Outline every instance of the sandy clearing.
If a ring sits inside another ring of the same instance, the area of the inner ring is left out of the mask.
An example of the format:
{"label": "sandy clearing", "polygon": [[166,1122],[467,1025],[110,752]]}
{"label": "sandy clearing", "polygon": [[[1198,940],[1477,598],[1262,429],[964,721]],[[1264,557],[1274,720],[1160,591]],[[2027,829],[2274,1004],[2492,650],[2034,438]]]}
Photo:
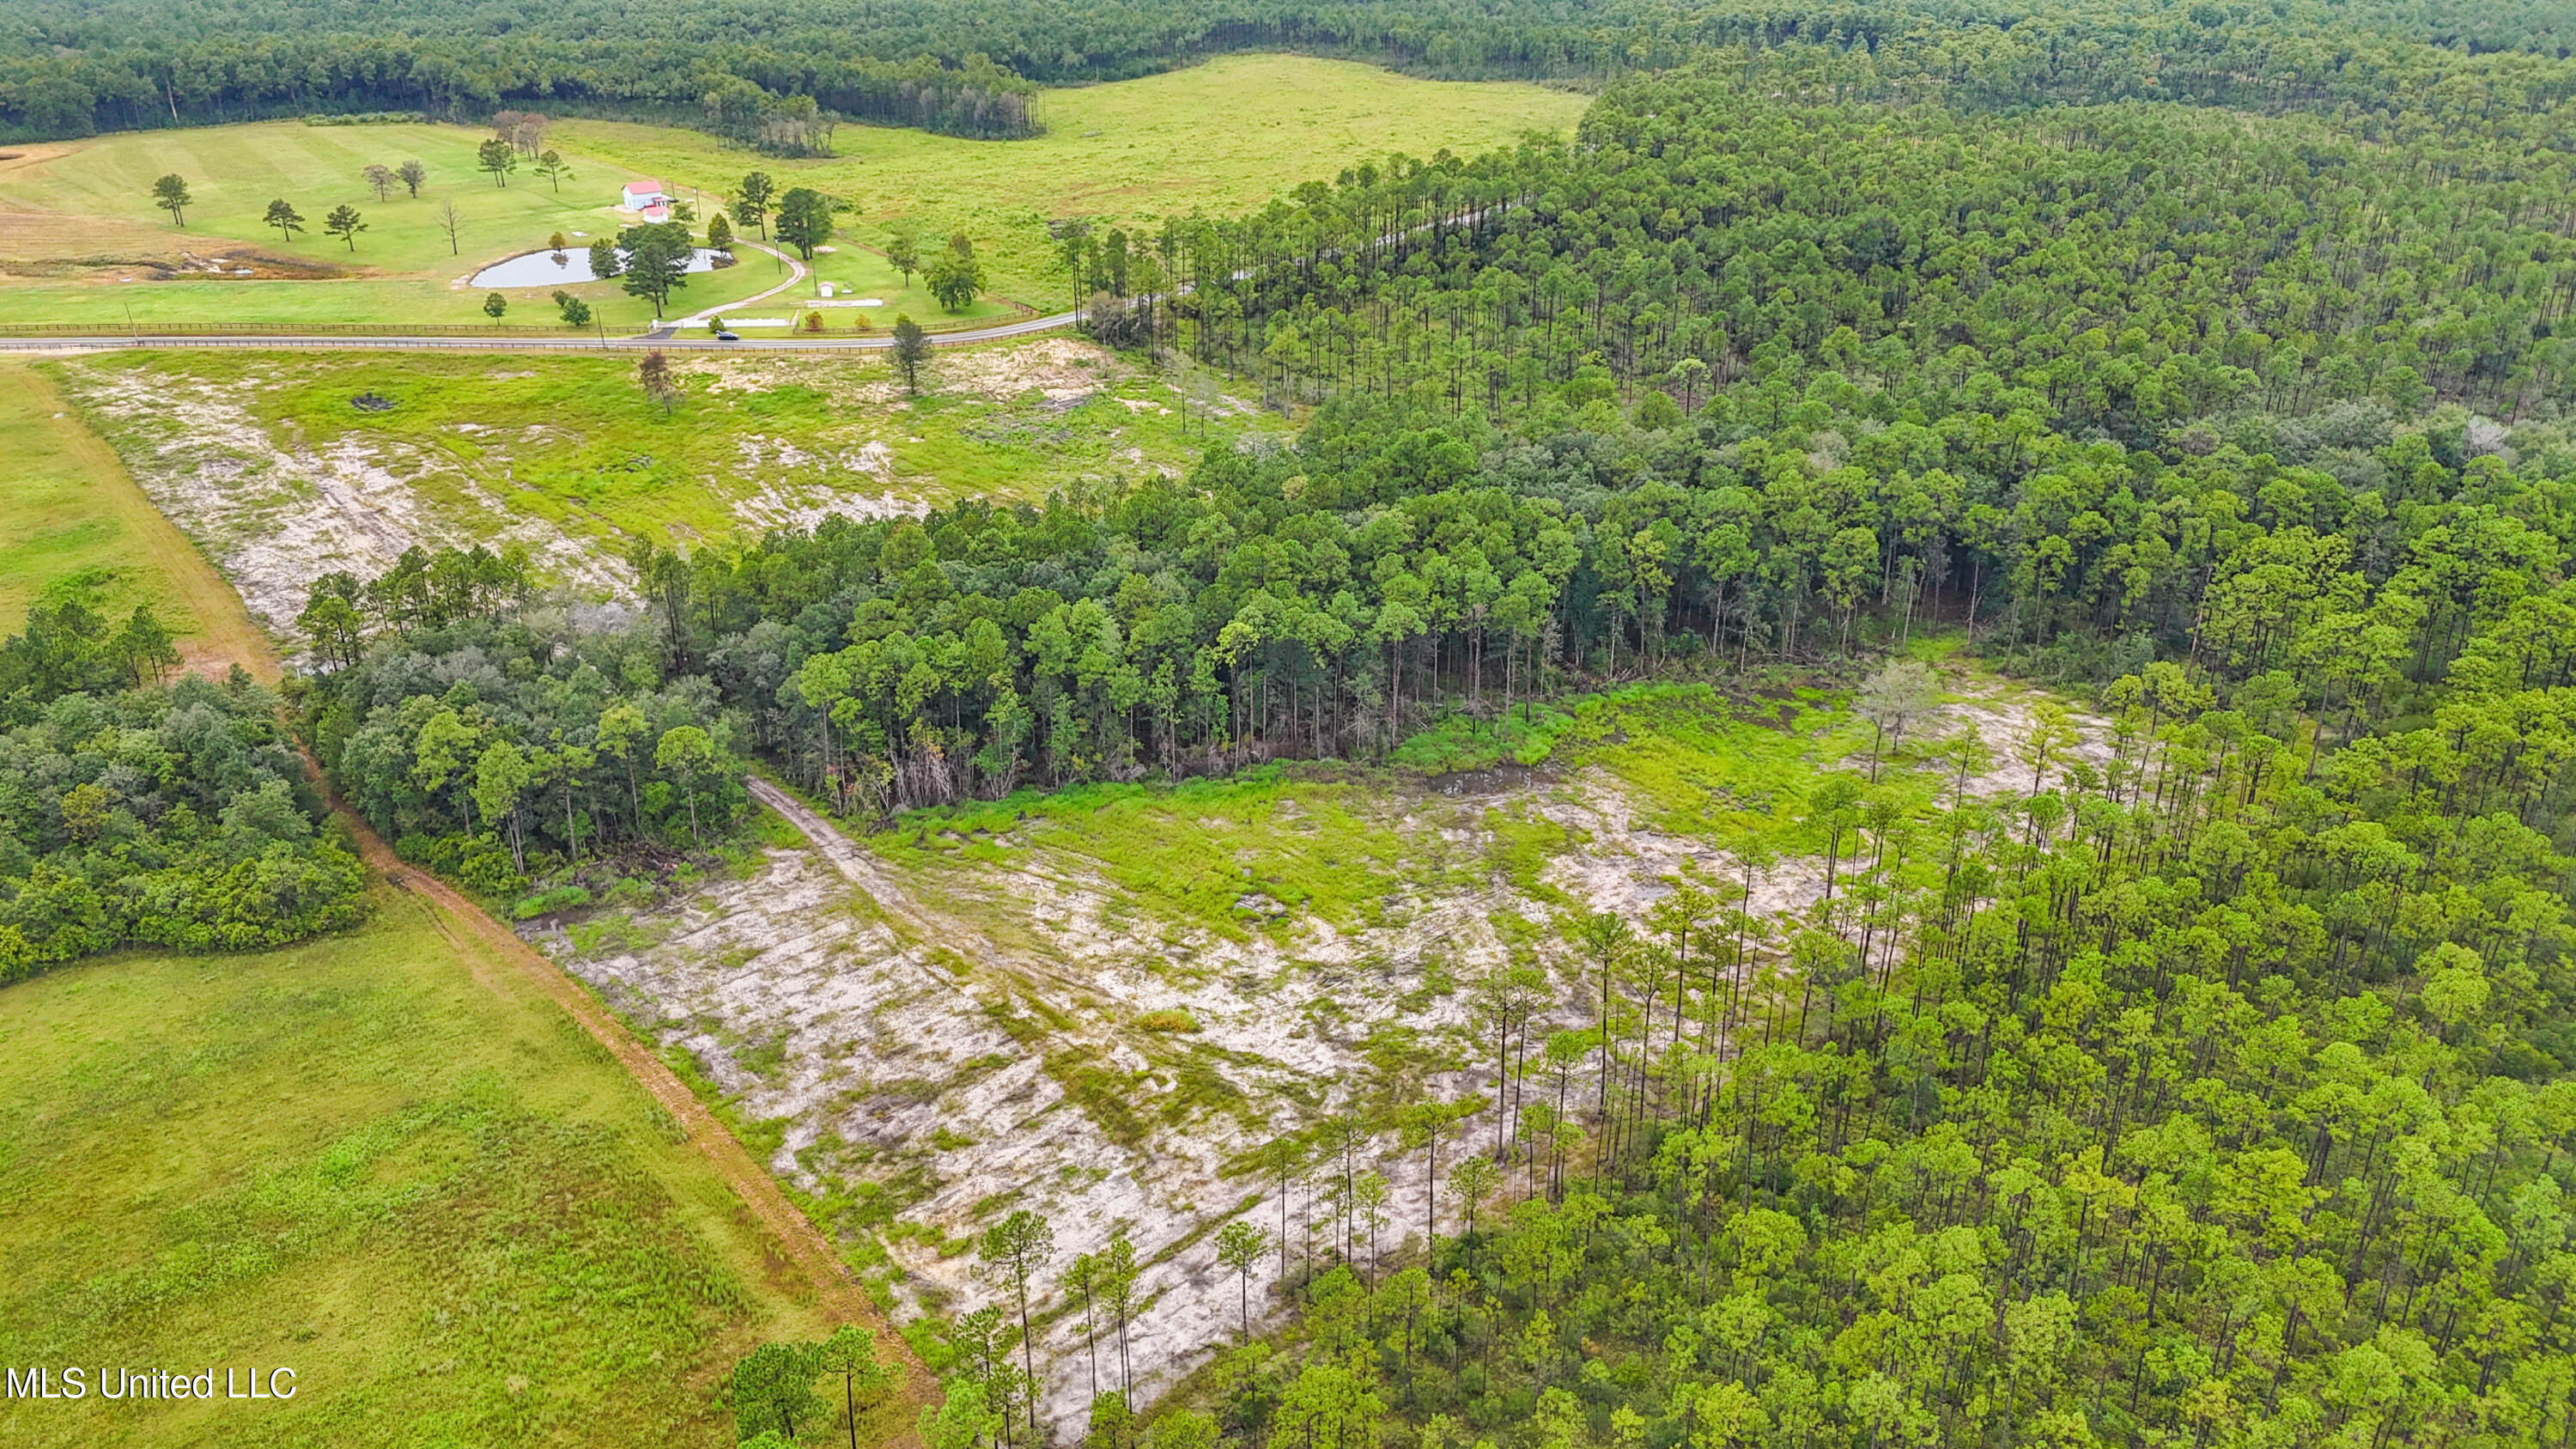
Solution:
{"label": "sandy clearing", "polygon": [[[409,546],[523,545],[555,576],[595,592],[622,592],[624,565],[540,522],[513,514],[476,479],[417,449],[345,437],[322,449],[281,442],[250,413],[244,391],[253,385],[165,379],[127,371],[89,370],[74,375],[70,385],[82,404],[141,445],[126,449],[137,481],[158,508],[215,560],[259,622],[288,633],[316,578],[339,569],[368,580],[390,567]],[[465,518],[440,515],[423,503],[419,483],[436,473],[471,505]]]}
{"label": "sandy clearing", "polygon": [[[1532,808],[1591,837],[1547,868],[1544,886],[1575,906],[1639,911],[1684,870],[1731,877],[1734,863],[1709,847],[1642,828],[1609,778],[1586,772],[1558,786],[1425,796],[1405,811],[1403,832],[1438,859],[1385,904],[1381,924],[1347,930],[1292,915],[1283,928],[1230,941],[1197,931],[1143,932],[1111,884],[1042,851],[1021,866],[932,881],[893,868],[765,780],[753,792],[805,832],[812,849],[768,851],[759,874],[647,913],[585,952],[561,929],[535,933],[544,949],[661,1039],[694,1052],[747,1117],[784,1123],[770,1169],[809,1192],[866,1181],[903,1194],[901,1220],[927,1230],[895,1238],[898,1314],[972,1308],[996,1295],[967,1252],[946,1252],[1013,1205],[1036,1208],[1056,1226],[1055,1270],[1125,1229],[1148,1264],[1128,1342],[1139,1390],[1149,1397],[1193,1368],[1235,1323],[1237,1287],[1213,1259],[1213,1229],[1239,1214],[1278,1232],[1280,1187],[1238,1170],[1251,1149],[1343,1110],[1376,1080],[1372,1034],[1397,1025],[1414,1032],[1412,1091],[1449,1100],[1489,1101],[1495,1078],[1462,985],[1512,958],[1500,913],[1544,922],[1561,905],[1459,864],[1488,858],[1486,809]],[[1353,1165],[1389,1179],[1383,1251],[1419,1241],[1430,1202],[1421,1158],[1384,1136],[1363,1146]],[[1063,1434],[1079,1431],[1090,1387],[1078,1312],[1041,1337],[1046,1411]],[[1758,909],[1798,910],[1820,891],[1819,875],[1796,863],[1761,881]],[[1291,1233],[1302,1247],[1323,1216],[1332,1182],[1298,1178],[1286,1191]],[[1583,981],[1552,977],[1538,1030],[1588,1021]],[[1139,1018],[1162,1009],[1189,1012],[1199,1031],[1170,1036],[1138,1029]],[[1267,1258],[1250,1285],[1256,1314],[1272,1314],[1277,1261]],[[1117,1103],[1083,1098],[1084,1072],[1109,1074]],[[1487,1108],[1459,1130],[1490,1144],[1497,1120]]]}

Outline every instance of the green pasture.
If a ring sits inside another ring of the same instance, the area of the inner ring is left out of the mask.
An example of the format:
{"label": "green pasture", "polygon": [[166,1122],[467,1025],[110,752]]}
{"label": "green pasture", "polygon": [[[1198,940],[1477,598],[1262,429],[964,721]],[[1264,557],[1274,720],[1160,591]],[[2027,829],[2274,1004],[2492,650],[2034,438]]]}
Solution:
{"label": "green pasture", "polygon": [[17,631],[32,604],[70,601],[116,617],[145,604],[174,628],[193,629],[197,622],[177,586],[144,558],[136,509],[115,487],[116,459],[87,437],[81,423],[41,375],[15,362],[0,364],[0,436],[10,440],[12,482],[0,491],[0,636]]}
{"label": "green pasture", "polygon": [[[876,252],[896,222],[915,227],[927,252],[958,230],[976,239],[993,292],[1047,310],[1070,300],[1049,248],[1046,222],[1077,214],[1135,226],[1194,210],[1229,214],[1388,152],[1475,154],[1536,131],[1570,130],[1586,99],[1530,84],[1426,82],[1358,63],[1263,54],[1231,57],[1143,80],[1044,93],[1037,106],[1048,133],[1028,141],[972,141],[901,129],[842,126],[831,159],[769,159],[687,129],[594,121],[560,123],[549,142],[573,167],[559,187],[523,169],[501,187],[475,167],[482,129],[443,125],[308,126],[298,121],[127,133],[31,150],[0,168],[0,321],[114,324],[213,321],[479,323],[485,290],[458,284],[482,265],[540,247],[558,230],[577,246],[618,227],[612,209],[622,182],[646,174],[702,201],[701,218],[752,168],[850,201],[832,251],[815,257],[817,276],[888,302],[880,328],[901,310],[926,323],[947,317],[913,277],[907,286]],[[731,304],[778,281],[775,264],[747,251],[741,268],[697,278],[673,300],[677,316]],[[253,246],[283,269],[314,268],[311,279],[163,274],[146,261]],[[576,287],[610,329],[638,329],[652,310],[608,282]],[[360,178],[364,166],[420,159],[431,173],[418,199],[399,188],[381,202]],[[165,172],[184,176],[194,197],[182,229],[152,203],[151,186]],[[511,324],[549,322],[554,312],[544,288],[509,294]],[[356,206],[368,226],[352,246],[319,230],[338,204]],[[289,240],[261,220],[270,200],[289,200],[310,228]],[[451,200],[464,216],[454,244],[436,221],[439,206]],[[962,316],[1007,316],[1009,306],[988,298]]]}
{"label": "green pasture", "polygon": [[[0,204],[15,212],[64,214],[74,226],[96,218],[150,231],[125,250],[204,250],[218,242],[253,243],[290,262],[363,269],[384,276],[457,276],[501,255],[540,246],[556,230],[606,235],[617,226],[610,209],[629,174],[582,158],[559,189],[523,170],[501,186],[476,169],[476,148],[490,133],[453,125],[316,126],[286,120],[224,127],[121,133],[76,144],[58,158],[0,172]],[[367,164],[395,165],[419,159],[429,174],[417,199],[399,185],[381,202],[361,178]],[[185,177],[194,199],[180,228],[153,203],[152,185],[165,172]],[[358,208],[369,227],[350,244],[321,233],[324,216],[341,203]],[[307,229],[289,241],[261,218],[274,199],[286,199],[304,216]],[[439,206],[452,200],[464,218],[455,250],[435,219]],[[34,251],[44,239],[30,236],[10,245],[11,252]]]}
{"label": "green pasture", "polygon": [[[961,312],[948,312],[929,292],[918,269],[907,278],[878,251],[840,237],[808,262],[809,276],[793,290],[742,309],[741,316],[784,319],[787,326],[801,326],[803,313],[809,308],[820,316],[827,333],[883,332],[904,315],[928,327],[950,327],[980,321],[1006,321],[1026,314],[996,293],[982,296]],[[778,264],[755,250],[739,249],[744,265],[764,275],[778,272]],[[821,283],[833,285],[832,304],[869,300],[881,304],[862,308],[844,305],[810,306],[819,300]],[[784,327],[753,329],[769,335],[787,335]]]}
{"label": "green pasture", "polygon": [[[227,127],[123,133],[63,148],[61,154],[0,169],[0,211],[49,220],[0,245],[0,321],[137,323],[222,321],[482,323],[486,290],[459,284],[486,263],[545,246],[558,231],[576,248],[619,229],[613,202],[630,173],[586,157],[572,158],[573,175],[558,187],[523,169],[500,186],[475,167],[481,129],[445,125],[311,126],[291,121]],[[783,279],[784,270],[767,257],[745,251],[741,267],[695,276],[672,300],[681,313],[755,293]],[[312,279],[220,276],[187,269],[164,279],[142,259],[257,247],[256,271],[316,268]],[[613,281],[573,287],[611,328],[634,330],[652,317],[649,303],[626,296]],[[418,158],[430,173],[417,199],[398,186],[381,202],[361,177],[368,163],[394,166]],[[152,182],[166,172],[185,177],[194,200],[181,227],[152,203]],[[554,323],[548,287],[510,292],[509,324]],[[349,241],[321,233],[324,217],[342,203],[358,209],[368,228]],[[271,200],[287,199],[306,221],[292,240],[261,220]],[[463,217],[453,244],[438,221],[440,204],[452,201]]]}
{"label": "green pasture", "polygon": [[757,1339],[819,1331],[730,1192],[615,1061],[513,967],[449,940],[417,897],[381,889],[378,920],[355,934],[269,953],[206,958],[127,953],[61,969],[0,992],[0,1362],[200,1369],[292,1367],[298,1392],[289,1402],[0,1401],[0,1440],[20,1446],[345,1445],[730,1444],[731,1424],[716,1385]]}
{"label": "green pasture", "polygon": [[1236,55],[1140,80],[1042,93],[1036,109],[1047,133],[1025,141],[978,141],[908,130],[843,126],[832,159],[787,160],[725,150],[693,131],[581,120],[560,129],[568,149],[712,195],[729,193],[744,172],[760,168],[784,187],[807,185],[853,204],[838,220],[843,237],[882,247],[891,224],[910,224],[928,250],[957,230],[973,238],[996,290],[1046,310],[1071,301],[1064,276],[1052,259],[1046,223],[1075,215],[1136,227],[1199,210],[1215,216],[1255,209],[1309,180],[1331,181],[1342,169],[1398,151],[1425,159],[1444,148],[1464,156],[1515,143],[1528,131],[1570,132],[1589,101],[1581,95],[1523,83],[1426,82],[1360,63],[1287,55]]}
{"label": "green pasture", "polygon": [[[384,324],[394,330],[409,324],[480,325],[489,321],[481,309],[487,290],[452,288],[437,282],[353,278],[326,281],[144,282],[112,287],[93,284],[49,283],[23,287],[0,285],[0,300],[9,321],[91,323],[107,331],[180,323]],[[670,316],[685,316],[708,307],[727,305],[776,283],[761,265],[692,276],[690,286],[673,294]],[[653,322],[651,304],[619,292],[614,282],[569,288],[593,307],[596,323],[611,335],[634,335]],[[508,292],[504,324],[513,327],[562,327],[548,289]]]}
{"label": "green pasture", "polygon": [[176,634],[186,667],[218,673],[235,661],[260,658],[266,645],[230,590],[191,542],[150,505],[111,446],[89,430],[48,369],[19,361],[0,361],[0,434],[11,442],[12,482],[0,490],[0,635],[18,630],[31,604],[75,602],[114,619],[146,605]]}

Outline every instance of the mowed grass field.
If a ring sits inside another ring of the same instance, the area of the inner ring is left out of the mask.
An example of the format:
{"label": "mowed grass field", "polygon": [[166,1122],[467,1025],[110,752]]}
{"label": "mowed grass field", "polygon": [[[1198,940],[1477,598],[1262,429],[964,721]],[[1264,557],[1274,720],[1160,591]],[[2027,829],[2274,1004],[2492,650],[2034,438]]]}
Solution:
{"label": "mowed grass field", "polygon": [[[920,270],[905,276],[880,252],[841,237],[818,251],[808,264],[809,278],[790,292],[735,308],[719,308],[714,314],[729,328],[747,328],[757,335],[781,338],[809,312],[819,316],[826,332],[837,335],[861,331],[883,334],[905,315],[933,330],[950,330],[979,323],[1008,321],[1032,315],[1029,310],[997,292],[981,295],[962,311],[950,313],[930,294]],[[781,281],[784,270],[773,258],[743,249],[744,265]],[[835,290],[832,299],[821,299],[819,283],[830,283]],[[692,313],[707,310],[689,302]]]}
{"label": "mowed grass field", "polygon": [[[559,188],[522,168],[502,187],[476,168],[476,149],[488,132],[444,125],[312,126],[292,121],[114,135],[83,142],[31,147],[0,166],[0,293],[7,321],[126,321],[237,321],[482,323],[486,289],[451,285],[489,262],[543,246],[560,230],[575,247],[619,229],[614,203],[630,173],[581,156]],[[185,275],[166,279],[141,261],[241,250],[330,273],[309,278]],[[682,313],[758,292],[781,279],[773,259],[745,251],[742,267],[693,276],[673,300]],[[574,287],[612,328],[634,329],[651,317],[651,307],[609,282]],[[430,174],[417,199],[398,186],[381,202],[361,177],[366,164],[396,165],[420,159]],[[166,172],[185,177],[194,200],[181,227],[152,203],[151,184]],[[556,312],[545,288],[510,292],[512,324],[553,325]],[[342,203],[358,209],[367,226],[351,244],[321,232],[326,214]],[[261,220],[273,199],[288,200],[307,227],[290,240]],[[452,201],[463,217],[454,246],[436,218],[441,203]]]}
{"label": "mowed grass field", "polygon": [[610,164],[727,196],[745,170],[766,169],[782,186],[806,185],[855,203],[858,214],[841,219],[847,237],[881,246],[891,224],[912,223],[928,248],[959,229],[973,237],[999,290],[1046,309],[1068,304],[1071,293],[1050,255],[1046,222],[1077,215],[1133,228],[1199,210],[1213,215],[1252,210],[1310,180],[1331,181],[1342,169],[1398,151],[1424,159],[1444,148],[1466,156],[1516,143],[1527,131],[1571,132],[1589,102],[1585,96],[1529,84],[1422,81],[1362,63],[1269,54],[1221,57],[1187,69],[1126,82],[1044,92],[1036,108],[1047,133],[1022,141],[975,141],[906,130],[844,126],[837,132],[833,159],[787,160],[720,151],[695,132],[592,120],[564,123],[562,140]]}
{"label": "mowed grass field", "polygon": [[255,955],[201,957],[126,954],[58,970],[0,992],[0,1363],[203,1370],[292,1367],[298,1392],[290,1403],[0,1401],[0,1441],[16,1446],[727,1444],[732,1433],[715,1389],[735,1358],[764,1338],[823,1330],[794,1299],[801,1272],[775,1253],[694,1149],[676,1142],[643,1089],[516,969],[441,929],[424,900],[382,887],[376,921],[353,935]]}
{"label": "mowed grass field", "polygon": [[[1425,82],[1359,63],[1265,54],[1223,58],[1164,76],[1043,94],[1037,107],[1048,134],[1026,141],[977,141],[848,124],[838,130],[833,159],[768,158],[687,129],[594,121],[561,122],[549,142],[574,168],[559,190],[524,169],[500,189],[474,167],[481,129],[424,125],[314,127],[294,122],[132,133],[30,148],[0,165],[0,318],[25,322],[225,321],[481,323],[482,289],[450,285],[484,264],[544,245],[552,232],[607,234],[619,185],[643,174],[714,206],[751,169],[852,202],[816,275],[889,302],[879,327],[904,310],[926,323],[947,318],[912,279],[887,288],[881,248],[893,223],[914,225],[928,251],[959,230],[975,238],[995,293],[1047,310],[1069,303],[1071,290],[1051,259],[1046,223],[1075,215],[1138,227],[1194,210],[1230,214],[1389,152],[1470,154],[1516,142],[1526,131],[1570,131],[1587,103],[1583,96],[1527,84]],[[144,260],[246,247],[292,263],[346,272],[312,279],[158,278]],[[742,267],[696,278],[673,300],[681,315],[727,305],[779,280],[773,261],[746,250]],[[431,172],[421,196],[376,200],[360,170],[417,158]],[[651,310],[607,282],[577,288],[611,328],[640,326]],[[151,183],[164,172],[185,176],[195,198],[182,230],[152,204]],[[508,323],[550,324],[556,314],[543,288],[512,293]],[[345,202],[368,222],[354,249],[319,231],[324,215]],[[288,199],[312,228],[289,242],[260,221],[269,201]],[[455,251],[433,215],[450,199],[466,216]],[[772,316],[813,295],[812,284],[752,309]]]}

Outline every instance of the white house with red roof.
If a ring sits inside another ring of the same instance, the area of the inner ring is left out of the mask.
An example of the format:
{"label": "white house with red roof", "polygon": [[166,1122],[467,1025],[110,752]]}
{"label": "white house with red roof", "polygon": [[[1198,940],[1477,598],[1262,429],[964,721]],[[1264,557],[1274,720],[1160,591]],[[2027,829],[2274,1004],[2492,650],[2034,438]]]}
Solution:
{"label": "white house with red roof", "polygon": [[622,208],[639,213],[647,223],[666,222],[670,217],[669,200],[660,180],[651,178],[643,178],[627,182],[622,189],[620,204]]}

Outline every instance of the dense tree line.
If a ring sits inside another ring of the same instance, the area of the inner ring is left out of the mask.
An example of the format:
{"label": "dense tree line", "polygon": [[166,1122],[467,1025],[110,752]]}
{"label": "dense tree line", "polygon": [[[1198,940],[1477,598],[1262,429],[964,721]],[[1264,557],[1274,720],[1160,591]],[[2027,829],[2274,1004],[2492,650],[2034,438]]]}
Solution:
{"label": "dense tree line", "polygon": [[841,118],[975,137],[1012,138],[1035,133],[1028,100],[1036,85],[971,54],[948,60],[851,54],[838,44],[791,61],[765,45],[733,41],[696,42],[627,31],[585,38],[548,37],[529,30],[489,36],[436,26],[424,33],[389,33],[375,15],[364,30],[218,33],[182,45],[156,28],[118,38],[96,37],[72,51],[0,52],[0,137],[51,138],[119,130],[378,111],[474,124],[499,107],[535,106],[560,114],[598,113],[695,126],[761,149],[790,154],[828,154],[828,129]]}
{"label": "dense tree line", "polygon": [[0,645],[0,922],[0,985],[47,966],[131,944],[198,950],[270,947],[351,925],[363,916],[364,871],[332,835],[278,716],[278,700],[238,670],[222,685],[192,676],[160,683],[178,657],[158,623],[143,609],[116,630],[76,603],[34,609],[23,632]]}
{"label": "dense tree line", "polygon": [[[411,550],[389,573],[364,585],[341,573],[319,580],[298,625],[314,640],[319,668],[292,691],[301,727],[337,791],[403,855],[531,912],[585,903],[625,874],[732,837],[746,799],[734,722],[719,706],[718,684],[759,665],[764,641],[729,641],[709,656],[686,652],[689,635],[610,619],[574,628],[560,606],[531,598],[524,559],[475,549]],[[677,560],[643,555],[646,576],[666,575]]]}
{"label": "dense tree line", "polygon": [[2444,396],[2509,416],[2564,387],[2576,350],[2563,328],[2576,294],[2576,226],[2565,159],[2498,139],[2376,139],[2297,123],[2263,126],[2185,109],[2126,106],[1996,118],[1842,105],[1789,108],[1743,100],[1728,81],[1669,80],[1618,86],[1591,110],[1575,147],[1365,166],[1238,222],[1174,221],[1157,236],[1086,247],[1076,266],[1085,286],[1156,298],[1092,309],[1112,335],[1159,341],[1264,377],[1281,396],[1409,392],[1451,410],[1525,411],[1549,394],[1665,392],[1687,412],[1713,395],[1736,417],[1775,422],[1805,403],[1937,426],[1981,398],[2074,434],[2100,429],[2134,448],[2251,394],[2264,409],[2299,413],[2380,396],[2404,414]]}
{"label": "dense tree line", "polygon": [[1382,757],[1423,723],[1446,714],[1497,731],[1514,702],[1570,683],[1845,658],[1936,614],[2039,670],[2092,678],[2164,655],[2225,676],[2282,672],[2302,704],[2342,722],[2360,700],[2436,678],[2499,610],[2558,587],[2572,536],[2564,482],[2576,460],[2552,429],[2527,429],[2528,461],[2503,456],[2503,430],[2454,407],[2409,419],[2370,399],[2301,417],[2246,413],[2197,422],[2167,451],[2053,430],[2042,398],[1999,388],[1941,421],[1871,418],[1872,396],[1855,386],[1746,418],[1723,395],[1689,420],[1648,400],[1626,416],[1604,395],[1539,411],[1520,432],[1401,398],[1339,397],[1320,410],[1297,448],[1262,455],[1215,448],[1185,480],[1150,479],[1090,506],[963,503],[920,520],[830,521],[737,551],[658,558],[652,605],[672,656],[697,660],[743,721],[744,740],[860,815],[1038,784],[1198,772],[1281,755]]}
{"label": "dense tree line", "polygon": [[2255,6],[2200,0],[2082,0],[2041,8],[1979,0],[1862,0],[1826,7],[1773,0],[1513,0],[1500,4],[1448,0],[1146,1],[1075,7],[1025,0],[880,0],[858,16],[806,0],[745,11],[703,0],[615,6],[580,0],[502,18],[462,5],[409,6],[399,18],[353,0],[272,0],[219,7],[31,0],[0,23],[0,138],[41,138],[320,112],[409,111],[474,118],[506,104],[696,120],[755,142],[765,131],[744,118],[802,103],[854,118],[978,136],[1027,135],[1031,88],[1132,77],[1224,51],[1283,48],[1358,56],[1441,77],[1607,78],[1683,65],[1722,47],[1772,85],[1985,107],[2140,98],[2251,106],[2556,114],[2576,91],[2566,59],[2576,28],[2565,0],[2360,0]]}

